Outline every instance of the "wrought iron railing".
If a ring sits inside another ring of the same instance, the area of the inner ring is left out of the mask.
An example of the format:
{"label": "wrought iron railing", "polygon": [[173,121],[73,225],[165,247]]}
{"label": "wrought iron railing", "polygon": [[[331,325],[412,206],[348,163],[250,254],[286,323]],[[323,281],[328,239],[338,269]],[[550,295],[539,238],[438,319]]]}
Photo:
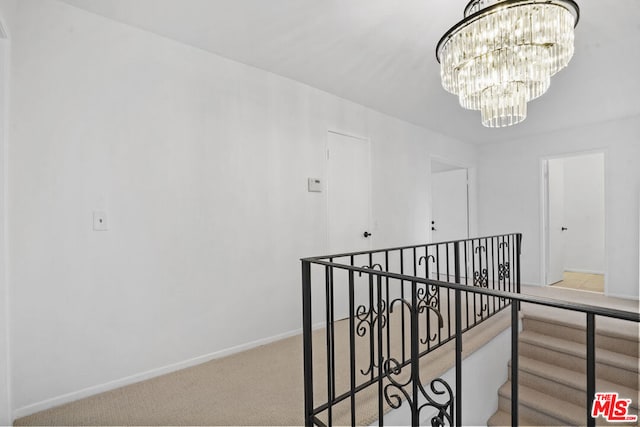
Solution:
{"label": "wrought iron railing", "polygon": [[[595,391],[595,315],[599,315],[638,322],[640,318],[638,314],[520,294],[520,265],[521,233],[308,258],[302,260],[305,425],[357,424],[363,422],[357,415],[362,398],[372,400],[377,404],[377,421],[382,427],[387,410],[400,408],[405,400],[410,409],[412,426],[419,425],[421,413],[426,407],[433,411],[432,424],[462,425],[462,393],[454,393],[452,387],[440,378],[429,379],[428,388],[422,383],[420,361],[422,357],[452,341],[455,345],[455,391],[462,390],[462,334],[507,307],[511,305],[512,365],[512,425],[518,425],[518,349],[519,301],[583,312],[587,320],[587,393],[589,410]],[[323,379],[314,383],[314,369]],[[587,425],[594,425],[593,420],[587,412]],[[314,333],[313,324],[323,326]]]}

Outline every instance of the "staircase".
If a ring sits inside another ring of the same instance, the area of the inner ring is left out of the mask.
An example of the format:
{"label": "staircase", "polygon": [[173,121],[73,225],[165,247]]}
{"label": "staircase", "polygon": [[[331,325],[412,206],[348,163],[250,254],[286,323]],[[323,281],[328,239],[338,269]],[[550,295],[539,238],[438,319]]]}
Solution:
{"label": "staircase", "polygon": [[[519,336],[519,390],[519,425],[544,426],[556,425],[571,426],[586,426],[586,338],[584,315],[577,317],[561,313],[553,316],[543,310],[523,307],[522,316],[523,329]],[[633,399],[630,414],[638,415],[639,387],[639,348],[638,325],[630,322],[615,321],[598,317],[596,321],[596,392],[618,392],[621,398]],[[509,366],[509,379],[499,390],[499,401],[498,410],[487,422],[488,426],[511,426],[511,370]],[[595,421],[599,425],[613,425],[600,417]],[[614,423],[618,425],[639,425],[635,423]]]}

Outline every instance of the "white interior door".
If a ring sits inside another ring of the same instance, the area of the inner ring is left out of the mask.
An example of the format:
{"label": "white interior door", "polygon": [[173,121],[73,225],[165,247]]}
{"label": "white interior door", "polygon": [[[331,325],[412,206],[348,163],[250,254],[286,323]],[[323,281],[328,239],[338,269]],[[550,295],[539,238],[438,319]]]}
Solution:
{"label": "white interior door", "polygon": [[349,252],[369,249],[371,237],[365,237],[365,232],[370,233],[369,225],[370,207],[370,158],[368,141],[330,132],[328,139],[328,211],[329,233],[329,247],[330,253],[336,253]]}
{"label": "white interior door", "polygon": [[563,159],[553,159],[547,161],[546,181],[547,185],[547,252],[547,260],[546,285],[562,281],[565,267],[565,247],[566,245],[564,231],[564,174]]}
{"label": "white interior door", "polygon": [[432,173],[432,219],[431,226],[433,242],[438,242],[464,239],[468,238],[468,206],[467,169],[456,169],[445,171]]}
{"label": "white interior door", "polygon": [[[365,140],[330,132],[328,136],[328,173],[327,180],[328,202],[328,233],[329,253],[333,254],[366,250],[370,249],[372,237],[370,227],[370,155],[369,142]],[[349,310],[348,289],[348,283],[346,271],[334,271],[334,311],[336,320],[348,317]],[[360,304],[364,299],[361,289],[362,285],[358,283],[356,290],[356,303]],[[359,282],[365,278],[357,278]]]}

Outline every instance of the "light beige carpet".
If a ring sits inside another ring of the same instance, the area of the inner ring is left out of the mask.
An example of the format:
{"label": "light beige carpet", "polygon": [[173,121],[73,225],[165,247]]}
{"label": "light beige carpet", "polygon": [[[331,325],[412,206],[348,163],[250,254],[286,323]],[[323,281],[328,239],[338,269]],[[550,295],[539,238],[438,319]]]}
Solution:
{"label": "light beige carpet", "polygon": [[[287,339],[193,367],[104,393],[18,419],[14,425],[300,425],[304,423],[303,410],[302,337],[296,336]],[[509,327],[509,309],[500,313],[464,334],[464,357],[468,355],[505,329]],[[338,395],[347,390],[349,384],[348,321],[336,321],[336,390]],[[421,377],[425,385],[454,365],[454,345],[453,341],[421,359]],[[314,331],[314,369],[316,406],[327,401],[325,329]],[[366,425],[378,419],[377,384],[357,394],[357,423]],[[357,370],[366,369],[369,362],[369,340],[359,338],[356,352]],[[335,424],[350,424],[350,405],[348,399],[333,408],[333,420]],[[401,359],[400,333],[396,333],[392,345],[392,356]],[[398,309],[391,319],[392,330],[400,327]],[[356,381],[360,384],[370,377],[358,373]],[[326,411],[318,417],[326,421]],[[445,314],[444,331],[448,327]],[[400,379],[409,372],[405,369]]]}
{"label": "light beige carpet", "polygon": [[[303,419],[302,337],[296,336],[287,339],[146,381],[121,388],[18,419],[15,425],[302,425]],[[637,311],[638,302],[610,299],[601,295],[564,289],[527,287],[523,285],[523,293],[549,296],[568,300]],[[465,357],[510,325],[509,310],[504,311],[464,334],[464,353]],[[327,400],[325,330],[321,329],[314,332],[314,369],[316,406]],[[336,322],[336,386],[338,394],[347,389],[349,382],[347,321]],[[442,374],[454,364],[454,343],[450,342],[421,360],[421,376],[423,383]],[[377,386],[372,386],[357,395],[357,424],[368,424],[377,419]],[[369,340],[359,339],[356,354],[358,370],[368,365]],[[350,424],[348,401],[334,407],[333,419],[335,424]],[[392,344],[392,355],[400,359],[401,346],[398,332]],[[581,314],[563,311],[553,315],[584,318]],[[391,318],[391,328],[399,328],[398,312]],[[366,378],[360,373],[357,377],[358,384]],[[598,320],[598,328],[605,326],[606,322]],[[326,420],[326,412],[319,417]],[[446,307],[445,295],[441,300]],[[445,329],[447,329],[445,309]]]}

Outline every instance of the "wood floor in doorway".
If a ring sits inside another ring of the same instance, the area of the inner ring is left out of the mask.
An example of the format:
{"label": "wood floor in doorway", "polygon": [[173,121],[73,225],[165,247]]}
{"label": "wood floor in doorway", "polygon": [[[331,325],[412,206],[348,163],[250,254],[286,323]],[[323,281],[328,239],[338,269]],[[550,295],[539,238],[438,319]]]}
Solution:
{"label": "wood floor in doorway", "polygon": [[554,284],[554,287],[566,288],[586,291],[604,293],[604,275],[600,274],[594,274],[564,271],[563,280]]}

